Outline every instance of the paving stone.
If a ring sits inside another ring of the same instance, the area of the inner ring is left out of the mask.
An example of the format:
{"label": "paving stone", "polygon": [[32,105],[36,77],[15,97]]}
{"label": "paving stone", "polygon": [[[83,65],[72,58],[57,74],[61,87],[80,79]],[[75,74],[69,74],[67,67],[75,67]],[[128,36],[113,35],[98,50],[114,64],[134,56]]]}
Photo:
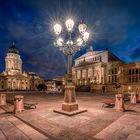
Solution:
{"label": "paving stone", "polygon": [[32,128],[26,124],[24,123],[20,120],[13,116],[12,116],[5,118],[1,118],[0,121],[0,129],[3,131],[0,131],[0,140],[4,140],[8,138],[8,140],[28,140],[33,138],[33,140],[35,139],[38,140],[47,140],[48,138],[39,132]]}
{"label": "paving stone", "polygon": [[8,120],[13,122],[17,120],[17,118],[13,116],[10,116],[6,118],[8,119]]}
{"label": "paving stone", "polygon": [[17,117],[11,116],[6,118],[16,126],[23,124],[23,122],[16,118]]}
{"label": "paving stone", "polygon": [[0,127],[2,131],[4,131],[12,129],[14,127],[9,121],[8,122],[6,118],[1,118],[0,121]]}
{"label": "paving stone", "polygon": [[122,130],[124,133],[132,133],[136,130],[136,126],[131,125],[127,125],[123,127]]}
{"label": "paving stone", "polygon": [[140,140],[140,136],[132,134],[130,134],[127,138],[127,140]]}
{"label": "paving stone", "polygon": [[138,130],[136,129],[133,134],[135,135],[139,135],[140,137],[140,130]]}
{"label": "paving stone", "polygon": [[139,130],[140,130],[140,126],[137,126],[136,129]]}
{"label": "paving stone", "polygon": [[25,124],[20,124],[22,125],[18,125],[17,128],[18,128],[22,131],[27,135],[31,135],[32,134],[37,133],[37,131],[29,126]]}
{"label": "paving stone", "polygon": [[35,133],[29,136],[32,140],[48,140],[48,138],[42,134],[38,133]]}
{"label": "paving stone", "polygon": [[0,114],[5,113],[5,111],[0,108]]}
{"label": "paving stone", "polygon": [[25,133],[23,133],[19,130],[15,128],[13,128],[9,130],[3,132],[7,137],[9,140],[21,140],[19,139],[25,140],[29,140],[29,138],[25,135],[23,134]]}
{"label": "paving stone", "polygon": [[110,134],[104,131],[102,131],[95,136],[93,137],[99,139],[104,139],[108,136],[110,135]]}
{"label": "paving stone", "polygon": [[[114,140],[127,139],[131,140],[129,139],[133,140],[135,139],[137,140],[139,137],[139,140],[140,140],[140,131],[137,130],[137,128],[136,124],[134,125],[133,126],[133,122],[136,122],[138,118],[139,120],[140,118],[140,116],[128,114],[126,114],[124,115],[116,121],[106,128],[96,135],[95,138],[99,138],[100,140],[100,138],[106,140],[112,140],[110,139]],[[124,121],[125,121],[125,123],[121,123]],[[138,126],[138,123],[137,124]]]}
{"label": "paving stone", "polygon": [[3,133],[2,132],[1,130],[0,133],[0,140],[7,140],[7,139]]}

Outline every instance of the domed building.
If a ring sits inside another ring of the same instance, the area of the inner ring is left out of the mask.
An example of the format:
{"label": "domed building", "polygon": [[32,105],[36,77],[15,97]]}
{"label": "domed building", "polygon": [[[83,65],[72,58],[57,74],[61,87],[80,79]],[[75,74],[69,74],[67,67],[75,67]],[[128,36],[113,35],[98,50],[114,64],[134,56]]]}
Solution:
{"label": "domed building", "polygon": [[16,47],[15,48],[15,44],[11,44],[13,45],[9,48],[7,55],[5,59],[5,65],[6,63],[5,72],[9,75],[13,75],[22,74],[22,61],[20,57],[19,53]]}
{"label": "domed building", "polygon": [[19,52],[14,43],[13,43],[11,47],[9,49],[5,59],[5,70],[4,72],[0,74],[0,90],[37,90],[37,86],[44,81],[43,80],[43,79],[38,76],[34,77],[30,73],[26,73],[22,71],[22,60],[19,54]]}

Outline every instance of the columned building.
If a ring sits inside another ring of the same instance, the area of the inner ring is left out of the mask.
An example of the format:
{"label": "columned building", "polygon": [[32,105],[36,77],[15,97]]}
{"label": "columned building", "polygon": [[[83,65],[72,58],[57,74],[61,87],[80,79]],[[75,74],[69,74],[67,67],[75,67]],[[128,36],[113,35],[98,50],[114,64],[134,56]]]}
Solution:
{"label": "columned building", "polygon": [[123,68],[123,74],[124,78],[123,76],[124,86],[124,90],[127,90],[128,87],[130,91],[131,89],[132,91],[136,90],[140,90],[140,62],[135,62],[137,63],[132,63],[124,65]]}
{"label": "columned building", "polygon": [[[21,58],[19,54],[19,52],[16,47],[15,44],[12,44],[12,45],[9,49],[5,59],[5,70],[4,72],[0,74],[0,90],[37,90],[37,85],[43,82],[43,79],[38,76],[35,77],[35,78],[29,73],[22,72],[22,62]],[[32,78],[35,81],[33,82],[32,83]],[[35,85],[32,84],[36,83],[37,81],[37,84]]]}
{"label": "columned building", "polygon": [[128,90],[128,86],[130,88],[136,89],[138,86],[139,85],[140,87],[140,63],[126,64],[112,53],[111,52],[107,50],[101,51],[93,51],[93,49],[91,47],[86,53],[75,60],[75,64],[73,67],[73,82],[75,82],[76,86],[90,86],[91,91],[102,91],[104,88],[104,91],[109,92],[116,92],[124,90],[126,91]]}

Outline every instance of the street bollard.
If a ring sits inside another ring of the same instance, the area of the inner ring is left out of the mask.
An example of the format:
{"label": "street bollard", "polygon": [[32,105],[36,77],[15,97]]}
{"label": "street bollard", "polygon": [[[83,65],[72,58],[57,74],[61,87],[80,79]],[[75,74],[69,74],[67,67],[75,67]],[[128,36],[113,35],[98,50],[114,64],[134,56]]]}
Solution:
{"label": "street bollard", "polygon": [[6,94],[0,94],[0,107],[2,105],[6,105]]}
{"label": "street bollard", "polygon": [[19,113],[23,111],[24,110],[23,101],[23,96],[21,95],[16,95],[14,98],[14,113]]}
{"label": "street bollard", "polygon": [[136,104],[138,99],[138,94],[136,92],[132,92],[131,94],[130,101],[132,104]]}
{"label": "street bollard", "polygon": [[115,110],[118,111],[125,111],[124,104],[124,95],[122,94],[116,94],[115,98],[116,96],[115,105]]}

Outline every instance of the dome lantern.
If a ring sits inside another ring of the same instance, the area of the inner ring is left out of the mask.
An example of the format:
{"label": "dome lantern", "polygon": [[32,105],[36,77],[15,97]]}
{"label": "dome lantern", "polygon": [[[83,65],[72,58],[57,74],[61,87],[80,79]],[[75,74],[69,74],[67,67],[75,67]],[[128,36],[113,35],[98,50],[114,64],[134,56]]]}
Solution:
{"label": "dome lantern", "polygon": [[14,42],[13,42],[11,47],[9,48],[8,53],[12,53],[19,54],[19,52],[16,47]]}

